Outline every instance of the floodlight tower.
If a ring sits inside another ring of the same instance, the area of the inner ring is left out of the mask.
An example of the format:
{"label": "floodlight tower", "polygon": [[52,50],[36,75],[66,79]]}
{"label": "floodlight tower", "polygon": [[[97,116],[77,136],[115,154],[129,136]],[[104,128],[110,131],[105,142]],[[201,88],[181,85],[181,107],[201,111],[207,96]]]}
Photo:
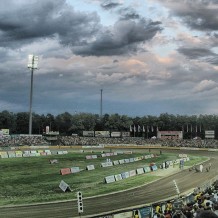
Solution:
{"label": "floodlight tower", "polygon": [[30,95],[30,100],[29,115],[29,135],[33,134],[32,133],[32,104],[33,88],[33,75],[34,69],[38,69],[38,56],[35,56],[31,54],[32,55],[28,55],[28,63],[27,67],[31,70],[31,80]]}
{"label": "floodlight tower", "polygon": [[103,109],[102,104],[102,97],[103,89],[99,90],[101,91],[100,104],[100,119],[102,119],[102,107]]}

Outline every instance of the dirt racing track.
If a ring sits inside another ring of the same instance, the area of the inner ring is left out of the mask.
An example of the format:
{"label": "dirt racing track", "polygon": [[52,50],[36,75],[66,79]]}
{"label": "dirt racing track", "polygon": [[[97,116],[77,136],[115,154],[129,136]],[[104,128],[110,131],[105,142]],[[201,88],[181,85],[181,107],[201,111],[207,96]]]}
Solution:
{"label": "dirt racing track", "polygon": [[[166,199],[172,199],[172,197],[176,197],[176,193],[175,188],[173,184],[173,180],[177,180],[176,181],[181,193],[187,193],[193,191],[194,187],[200,186],[204,184],[211,179],[215,178],[218,174],[218,161],[217,152],[199,151],[186,151],[186,153],[190,153],[194,154],[207,156],[211,158],[212,167],[209,173],[205,171],[201,173],[196,173],[195,171],[183,170],[158,180],[152,183],[129,190],[125,191],[102,196],[87,198],[83,199],[84,208],[84,212],[81,217],[92,217],[98,214],[106,214],[111,212],[109,211],[117,211],[128,208],[135,208],[156,202]],[[0,207],[0,217],[5,218],[67,218],[78,217],[77,203],[76,199],[72,201],[50,203],[46,204],[28,205],[9,207]],[[171,151],[174,152],[179,152],[177,151]]]}

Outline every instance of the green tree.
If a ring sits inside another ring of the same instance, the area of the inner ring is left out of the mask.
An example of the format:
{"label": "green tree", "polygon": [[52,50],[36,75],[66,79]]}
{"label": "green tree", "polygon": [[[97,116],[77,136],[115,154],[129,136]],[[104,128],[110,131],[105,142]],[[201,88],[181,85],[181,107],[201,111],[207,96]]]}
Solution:
{"label": "green tree", "polygon": [[16,133],[19,134],[28,134],[29,132],[29,113],[25,112],[19,112],[18,114],[17,112],[16,121],[17,126],[16,131]]}
{"label": "green tree", "polygon": [[15,132],[16,130],[16,114],[15,116],[12,112],[8,112],[7,110],[5,110],[1,112],[0,115],[0,129],[9,129],[10,133],[10,134]]}
{"label": "green tree", "polygon": [[73,122],[73,118],[71,114],[67,112],[65,112],[65,113],[57,115],[55,119],[55,122],[57,126],[60,133],[60,134],[65,135],[70,135],[71,132],[71,135],[73,130],[72,128]]}

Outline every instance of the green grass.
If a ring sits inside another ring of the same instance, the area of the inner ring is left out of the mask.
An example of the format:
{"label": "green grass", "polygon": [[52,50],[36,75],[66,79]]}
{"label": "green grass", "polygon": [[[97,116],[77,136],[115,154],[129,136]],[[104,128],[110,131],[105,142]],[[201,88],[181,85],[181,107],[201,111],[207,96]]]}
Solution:
{"label": "green grass", "polygon": [[[176,154],[164,154],[159,157],[126,164],[118,165],[106,168],[100,167],[100,164],[105,161],[106,158],[101,158],[89,160],[84,159],[87,153],[71,153],[64,155],[59,155],[36,157],[0,159],[0,172],[1,176],[0,183],[0,205],[7,205],[31,203],[61,200],[76,199],[76,192],[79,190],[83,192],[83,196],[86,197],[96,195],[109,193],[131,188],[150,182],[158,178],[158,177],[148,173],[129,178],[109,184],[104,184],[104,179],[106,176],[113,175],[132,170],[149,165],[149,163],[154,162],[158,164],[166,160],[173,160],[177,159]],[[80,169],[86,169],[86,165],[94,165],[96,170],[89,171],[85,170],[81,172],[62,176],[60,173],[60,168],[80,167]],[[148,154],[146,153],[121,155],[110,157],[111,161],[134,157],[137,157]],[[73,191],[64,193],[59,187],[60,181],[63,180],[68,183],[72,190]],[[184,165],[191,166],[206,159],[207,158],[191,156],[191,160]],[[57,159],[59,164],[50,164],[49,159]]]}

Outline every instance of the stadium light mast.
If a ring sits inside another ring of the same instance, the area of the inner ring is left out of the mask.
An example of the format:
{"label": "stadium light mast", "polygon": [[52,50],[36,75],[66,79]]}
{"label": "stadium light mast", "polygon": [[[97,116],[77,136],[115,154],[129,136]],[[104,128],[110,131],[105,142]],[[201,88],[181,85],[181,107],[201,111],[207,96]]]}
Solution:
{"label": "stadium light mast", "polygon": [[102,119],[102,107],[103,109],[102,104],[102,97],[103,89],[99,90],[101,91],[100,104],[100,119]]}
{"label": "stadium light mast", "polygon": [[33,89],[33,75],[34,69],[38,69],[38,56],[35,56],[31,54],[32,55],[28,55],[28,63],[27,67],[31,70],[31,81],[30,94],[30,98],[29,113],[29,135],[33,134],[32,133],[32,105]]}

